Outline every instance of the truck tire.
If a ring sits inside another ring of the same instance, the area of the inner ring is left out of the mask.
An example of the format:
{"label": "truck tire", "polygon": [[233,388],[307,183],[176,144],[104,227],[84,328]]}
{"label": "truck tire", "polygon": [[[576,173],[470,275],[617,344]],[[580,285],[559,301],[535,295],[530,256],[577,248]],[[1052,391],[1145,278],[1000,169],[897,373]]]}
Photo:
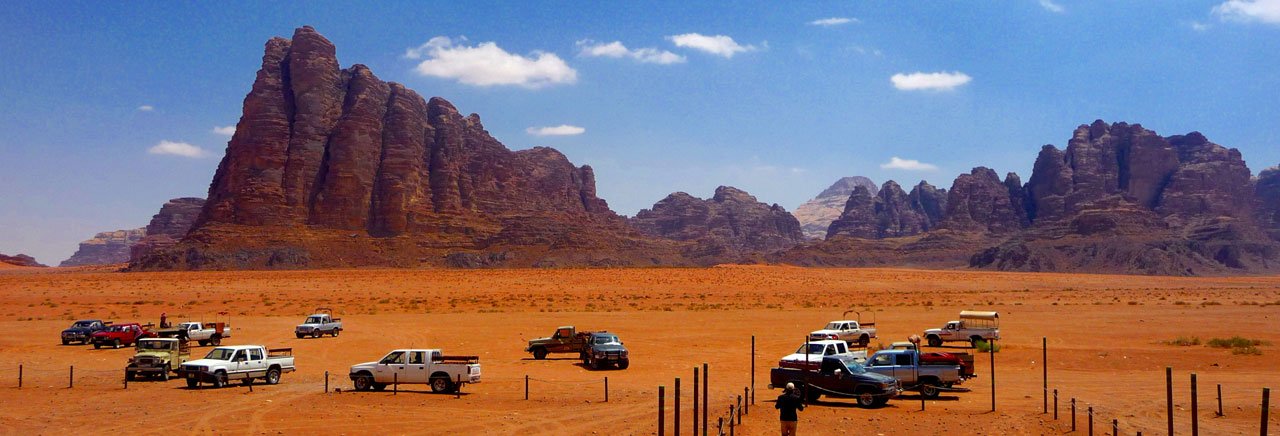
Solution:
{"label": "truck tire", "polygon": [[96,342],[94,343],[93,344],[95,349],[100,349],[101,347],[101,343],[97,342]]}
{"label": "truck tire", "polygon": [[320,330],[318,329],[312,331],[312,338],[317,338],[321,337],[322,334]]}
{"label": "truck tire", "polygon": [[540,347],[532,350],[534,358],[538,360],[542,360],[546,358],[547,354],[547,349]]}
{"label": "truck tire", "polygon": [[338,337],[340,332],[340,329],[335,329],[331,332],[331,336],[334,337]]}
{"label": "truck tire", "polygon": [[166,382],[170,380],[171,367],[168,363],[164,367],[160,376],[161,380]]}
{"label": "truck tire", "polygon": [[221,335],[214,334],[216,335],[211,336],[208,342],[212,345],[214,346],[218,346],[220,345]]}
{"label": "truck tire", "polygon": [[125,379],[128,381],[134,381],[136,377],[136,373],[133,371],[126,371],[125,374]]}
{"label": "truck tire", "polygon": [[200,346],[206,346],[208,345],[208,341],[206,340],[199,340],[197,341]]}
{"label": "truck tire", "polygon": [[868,388],[863,388],[858,391],[856,395],[857,404],[861,407],[868,408],[876,406],[879,402],[874,392]]}
{"label": "truck tire", "polygon": [[618,362],[618,369],[623,370],[627,369],[629,366],[629,359],[627,360],[622,360]]}
{"label": "truck tire", "polygon": [[868,335],[861,335],[858,341],[859,346],[864,348],[868,346],[870,341],[870,339]]}
{"label": "truck tire", "polygon": [[62,339],[61,342],[61,344],[65,346],[65,345],[69,345],[69,343],[70,341],[66,339]]}
{"label": "truck tire", "polygon": [[822,394],[820,390],[811,386],[806,385],[804,389],[804,394],[806,402],[811,403],[816,403],[820,399]]}
{"label": "truck tire", "polygon": [[306,336],[304,334],[295,332],[296,338],[298,339],[302,339]]}
{"label": "truck tire", "polygon": [[365,373],[361,373],[353,378],[353,382],[354,388],[358,391],[366,391],[370,390],[373,386],[373,380],[372,376]]}
{"label": "truck tire", "polygon": [[598,370],[602,367],[600,361],[594,358],[590,358],[592,359],[589,359],[589,367],[594,370]]}
{"label": "truck tire", "polygon": [[121,346],[121,341],[118,339],[113,339],[112,345],[113,349],[119,349]]}
{"label": "truck tire", "polygon": [[930,335],[927,339],[928,345],[931,347],[939,347],[942,345],[942,341],[939,336],[934,335]]}
{"label": "truck tire", "polygon": [[193,378],[189,378],[185,380],[188,388],[196,388],[198,385],[198,380]]}
{"label": "truck tire", "polygon": [[985,340],[980,336],[975,335],[970,337],[970,341],[973,348],[977,348],[979,342],[981,342]]}
{"label": "truck tire", "polygon": [[920,383],[919,390],[920,393],[923,397],[931,399],[937,398],[940,394],[940,390],[938,388],[938,384],[937,380],[930,378],[922,378]]}
{"label": "truck tire", "polygon": [[377,391],[384,391],[387,386],[387,384],[383,383],[376,383],[376,382],[372,384],[372,388]]}
{"label": "truck tire", "polygon": [[432,376],[430,385],[433,392],[436,393],[451,393],[455,388],[452,381],[446,376],[440,376]]}
{"label": "truck tire", "polygon": [[281,369],[273,367],[268,370],[266,374],[265,379],[266,384],[271,385],[275,385],[279,383],[281,374]]}
{"label": "truck tire", "polygon": [[213,384],[215,388],[222,388],[228,386],[228,380],[227,375],[224,371],[219,371],[214,374],[213,380]]}

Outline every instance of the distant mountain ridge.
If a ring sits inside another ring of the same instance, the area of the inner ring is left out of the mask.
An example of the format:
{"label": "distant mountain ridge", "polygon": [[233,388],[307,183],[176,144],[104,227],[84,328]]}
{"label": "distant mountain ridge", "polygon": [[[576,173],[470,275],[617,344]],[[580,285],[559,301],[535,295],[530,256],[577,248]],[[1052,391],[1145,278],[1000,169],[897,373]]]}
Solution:
{"label": "distant mountain ridge", "polygon": [[860,186],[866,188],[871,196],[875,196],[879,189],[871,179],[861,176],[842,177],[815,197],[798,206],[793,213],[801,224],[804,236],[809,239],[822,239],[827,236],[828,228],[833,221],[840,217],[844,210],[846,203],[856,187]]}

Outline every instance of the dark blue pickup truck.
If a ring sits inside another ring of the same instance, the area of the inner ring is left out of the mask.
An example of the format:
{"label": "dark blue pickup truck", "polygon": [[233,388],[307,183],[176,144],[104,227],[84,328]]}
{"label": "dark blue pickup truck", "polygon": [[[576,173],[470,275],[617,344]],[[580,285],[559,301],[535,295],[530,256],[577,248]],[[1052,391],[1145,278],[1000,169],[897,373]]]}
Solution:
{"label": "dark blue pickup truck", "polygon": [[854,398],[860,407],[874,407],[883,405],[901,393],[901,386],[895,378],[867,371],[853,356],[824,356],[818,371],[804,369],[776,367],[771,370],[770,388],[780,388],[792,382],[808,402],[815,402],[823,395],[845,398]]}
{"label": "dark blue pickup truck", "polygon": [[93,334],[104,330],[109,323],[96,319],[89,319],[75,321],[72,326],[62,331],[60,336],[62,345],[66,345],[72,342],[77,342],[81,344],[88,344],[91,340]]}

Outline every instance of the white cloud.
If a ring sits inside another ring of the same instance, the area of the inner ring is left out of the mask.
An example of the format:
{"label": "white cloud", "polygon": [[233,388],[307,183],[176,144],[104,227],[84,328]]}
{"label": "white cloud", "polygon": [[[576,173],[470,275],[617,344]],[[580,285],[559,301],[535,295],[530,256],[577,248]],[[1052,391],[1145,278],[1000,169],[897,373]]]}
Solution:
{"label": "white cloud", "polygon": [[538,136],[568,136],[579,135],[585,133],[585,128],[581,127],[564,124],[558,126],[544,127],[530,127],[526,129],[526,132],[531,135]]}
{"label": "white cloud", "polygon": [[212,133],[225,136],[233,136],[236,130],[236,126],[232,125],[233,126],[216,126],[212,129]]}
{"label": "white cloud", "polygon": [[737,53],[747,52],[756,50],[756,47],[751,45],[741,45],[734,41],[731,37],[723,35],[708,36],[696,33],[683,34],[666,37],[677,46],[697,50],[731,59]]}
{"label": "white cloud", "polygon": [[1066,8],[1056,3],[1051,0],[1039,0],[1038,2],[1041,7],[1048,11],[1055,13],[1064,13]]}
{"label": "white cloud", "polygon": [[917,72],[906,74],[894,74],[891,78],[894,87],[900,90],[950,90],[968,83],[973,79],[966,74],[958,71],[956,72],[939,72],[931,73]]}
{"label": "white cloud", "polygon": [[861,21],[855,18],[841,17],[831,17],[829,18],[818,19],[807,23],[811,25],[829,27],[842,25],[852,23],[858,23]]}
{"label": "white cloud", "polygon": [[154,107],[150,105],[143,105],[136,108],[137,111],[147,112],[154,111]]}
{"label": "white cloud", "polygon": [[650,63],[666,65],[687,62],[685,57],[668,51],[650,48],[629,49],[619,41],[607,43],[601,43],[590,40],[581,40],[576,43],[580,48],[579,56],[620,58],[629,57],[641,63]]}
{"label": "white cloud", "polygon": [[917,160],[909,159],[903,159],[894,155],[888,163],[880,164],[880,168],[885,169],[893,169],[913,171],[934,171],[939,168],[935,165],[921,162]]}
{"label": "white cloud", "polygon": [[1187,25],[1193,30],[1199,32],[1205,32],[1212,27],[1208,24],[1196,21],[1192,21]]}
{"label": "white cloud", "polygon": [[1214,7],[1212,13],[1225,21],[1237,21],[1246,22],[1257,21],[1272,24],[1280,24],[1280,0],[1228,0]]}
{"label": "white cloud", "polygon": [[183,142],[175,142],[166,140],[162,140],[154,146],[148,149],[148,153],[160,155],[172,155],[191,158],[200,158],[209,155],[206,151],[197,146]]}
{"label": "white cloud", "polygon": [[[456,44],[448,37],[438,36],[419,47],[407,49],[404,57],[411,59],[425,59],[416,66],[415,70],[419,75],[453,79],[464,84],[482,87],[504,85],[514,85],[533,89],[551,85],[576,83],[578,73],[555,54],[535,50],[528,57],[510,53],[499,47],[493,42],[486,42],[471,46]],[[465,38],[460,38],[459,42],[466,42]]]}

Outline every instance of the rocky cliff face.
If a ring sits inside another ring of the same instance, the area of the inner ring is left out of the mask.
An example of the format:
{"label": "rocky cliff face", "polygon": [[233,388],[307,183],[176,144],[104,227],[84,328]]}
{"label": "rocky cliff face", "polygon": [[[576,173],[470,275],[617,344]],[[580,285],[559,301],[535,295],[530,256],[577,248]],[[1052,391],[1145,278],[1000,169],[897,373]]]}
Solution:
{"label": "rocky cliff face", "polygon": [[33,257],[23,254],[19,254],[11,256],[2,254],[0,254],[0,264],[22,267],[45,267],[47,266],[37,262]]}
{"label": "rocky cliff face", "polygon": [[878,188],[870,179],[860,176],[842,177],[814,198],[797,207],[793,214],[800,221],[805,238],[811,239],[822,239],[826,237],[829,225],[843,214],[846,203],[856,187],[861,186],[867,189],[872,197],[878,193]]}
{"label": "rocky cliff face", "polygon": [[874,195],[866,189],[857,189],[850,195],[843,213],[828,228],[827,238],[842,236],[869,239],[879,239],[915,235],[938,227],[945,211],[947,202],[946,191],[938,189],[923,181],[914,187],[909,195],[895,181],[887,181]]}
{"label": "rocky cliff face", "polygon": [[65,267],[74,266],[115,264],[128,262],[130,257],[130,247],[140,241],[145,235],[145,229],[120,230],[98,233],[91,239],[81,242],[77,251],[69,258],[61,262],[59,266]]}
{"label": "rocky cliff face", "polygon": [[694,258],[711,257],[733,262],[741,256],[774,251],[791,247],[804,239],[798,220],[779,205],[762,203],[746,192],[732,187],[722,186],[717,188],[712,198],[703,200],[682,192],[673,193],[657,203],[650,209],[642,210],[629,221],[636,229],[648,235],[679,241],[697,243],[685,253]]}
{"label": "rocky cliff face", "polygon": [[1272,167],[1261,172],[1255,183],[1255,193],[1257,209],[1257,222],[1267,229],[1273,239],[1280,241],[1280,167]]}
{"label": "rocky cliff face", "polygon": [[155,252],[171,247],[187,234],[199,216],[205,203],[203,198],[184,197],[172,199],[165,203],[145,228],[145,236],[137,243],[131,247],[131,261],[135,261]]}
{"label": "rocky cliff face", "polygon": [[381,81],[363,64],[340,70],[334,45],[310,27],[297,28],[292,39],[274,38],[267,42],[258,76],[244,101],[243,115],[212,180],[207,201],[191,232],[175,246],[139,257],[133,268],[286,268],[334,266],[443,264],[451,252],[508,260],[507,265],[611,264],[662,263],[663,247],[649,247],[595,194],[595,175],[589,166],[574,167],[560,152],[544,147],[512,152],[487,133],[477,114],[463,116],[450,102],[438,97],[427,100],[400,84]]}

